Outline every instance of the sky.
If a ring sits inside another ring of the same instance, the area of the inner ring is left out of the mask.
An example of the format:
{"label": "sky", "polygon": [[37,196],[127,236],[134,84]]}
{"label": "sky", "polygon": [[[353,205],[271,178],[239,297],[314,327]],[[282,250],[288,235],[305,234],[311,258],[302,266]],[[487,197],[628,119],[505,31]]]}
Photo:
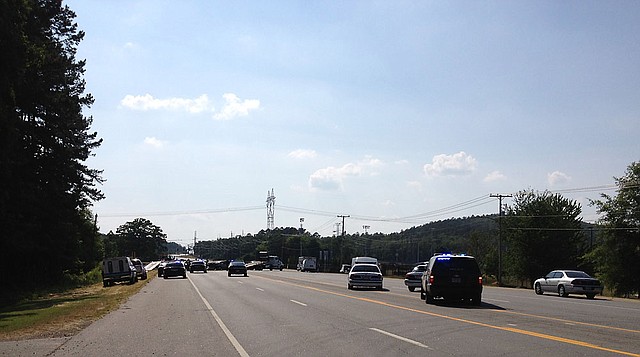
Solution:
{"label": "sky", "polygon": [[588,200],[615,193],[615,177],[623,176],[628,166],[640,157],[640,1],[560,1],[125,1],[72,0],[63,2],[76,12],[78,28],[87,34],[78,47],[77,58],[86,60],[86,92],[92,94],[96,102],[82,113],[93,118],[92,128],[104,141],[87,163],[89,167],[103,170],[104,184],[97,186],[107,197],[93,205],[101,232],[107,233],[136,218],[146,218],[165,232],[168,240],[184,244],[252,233],[267,229],[267,197],[274,190],[274,227],[298,227],[328,237],[343,229],[348,233],[392,233],[442,219],[498,213],[499,202],[492,194],[513,194],[523,190],[550,191],[582,204],[584,221],[596,221],[599,216]]}

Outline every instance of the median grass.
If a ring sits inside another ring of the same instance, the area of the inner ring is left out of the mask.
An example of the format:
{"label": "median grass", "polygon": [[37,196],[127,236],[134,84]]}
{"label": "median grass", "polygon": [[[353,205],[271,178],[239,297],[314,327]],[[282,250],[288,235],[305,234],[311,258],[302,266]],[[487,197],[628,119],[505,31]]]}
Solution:
{"label": "median grass", "polygon": [[99,283],[71,289],[60,292],[41,293],[40,295],[0,308],[0,341],[41,338],[72,336],[96,320],[116,309],[131,296],[137,293],[149,281],[157,275],[157,271],[150,271],[148,280],[141,280],[134,284],[118,284],[105,288]]}

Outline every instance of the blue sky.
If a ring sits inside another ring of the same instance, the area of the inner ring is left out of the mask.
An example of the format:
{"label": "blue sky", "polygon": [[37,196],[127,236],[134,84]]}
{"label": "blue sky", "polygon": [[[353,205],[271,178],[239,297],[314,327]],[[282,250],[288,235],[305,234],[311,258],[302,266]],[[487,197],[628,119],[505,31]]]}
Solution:
{"label": "blue sky", "polygon": [[524,189],[550,190],[583,204],[583,219],[593,222],[598,216],[587,200],[612,191],[613,177],[622,176],[629,164],[640,159],[640,3],[635,1],[508,1],[486,2],[459,1],[274,1],[64,1],[77,15],[76,22],[86,34],[76,57],[86,60],[87,91],[95,97],[95,104],[84,112],[94,118],[93,128],[104,141],[88,164],[104,171],[106,199],[94,204],[100,230],[105,233],[139,216],[161,227],[170,240],[186,245],[196,234],[199,241],[265,230],[267,191],[275,189],[275,227],[299,226],[303,216],[305,229],[328,237],[336,229],[337,215],[351,215],[345,221],[346,232],[394,232],[436,220],[497,212],[498,202],[490,193],[510,194]]}

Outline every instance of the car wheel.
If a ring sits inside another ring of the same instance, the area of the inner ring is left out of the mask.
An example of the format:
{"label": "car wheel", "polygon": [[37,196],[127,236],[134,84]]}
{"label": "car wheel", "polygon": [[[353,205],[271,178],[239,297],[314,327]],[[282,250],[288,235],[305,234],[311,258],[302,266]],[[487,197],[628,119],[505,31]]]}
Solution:
{"label": "car wheel", "polygon": [[228,277],[231,277],[231,273],[228,273]]}
{"label": "car wheel", "polygon": [[433,304],[434,298],[430,294],[426,293],[425,296],[425,303],[428,304]]}
{"label": "car wheel", "polygon": [[543,295],[544,292],[543,291],[541,287],[541,285],[540,283],[536,283],[534,287],[535,293],[538,295]]}
{"label": "car wheel", "polygon": [[421,300],[425,300],[425,292],[422,288],[421,286],[420,295]]}
{"label": "car wheel", "polygon": [[472,304],[476,306],[481,306],[481,294],[478,294],[477,296],[471,299]]}
{"label": "car wheel", "polygon": [[168,277],[165,273],[164,278],[164,279],[168,279]]}
{"label": "car wheel", "polygon": [[408,289],[410,292],[414,292],[415,291],[415,287],[408,287]]}
{"label": "car wheel", "polygon": [[595,294],[586,294],[587,298],[589,299],[593,299],[595,298]]}
{"label": "car wheel", "polygon": [[353,286],[350,284],[348,284],[348,288],[349,290],[353,290]]}
{"label": "car wheel", "polygon": [[106,281],[103,281],[103,287],[108,287],[109,285],[110,284]]}
{"label": "car wheel", "polygon": [[570,294],[567,294],[565,289],[563,285],[560,285],[558,288],[558,295],[562,297],[566,297]]}
{"label": "car wheel", "polygon": [[245,277],[249,276],[248,275],[245,271],[244,276]]}

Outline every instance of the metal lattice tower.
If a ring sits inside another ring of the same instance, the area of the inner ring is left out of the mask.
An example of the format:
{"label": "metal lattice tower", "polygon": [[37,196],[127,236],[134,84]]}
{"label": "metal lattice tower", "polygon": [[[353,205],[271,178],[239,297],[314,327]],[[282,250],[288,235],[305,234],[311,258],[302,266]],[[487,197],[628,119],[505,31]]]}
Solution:
{"label": "metal lattice tower", "polygon": [[274,229],[274,212],[275,200],[274,191],[272,187],[271,191],[269,191],[268,190],[266,204],[267,202],[267,229]]}

